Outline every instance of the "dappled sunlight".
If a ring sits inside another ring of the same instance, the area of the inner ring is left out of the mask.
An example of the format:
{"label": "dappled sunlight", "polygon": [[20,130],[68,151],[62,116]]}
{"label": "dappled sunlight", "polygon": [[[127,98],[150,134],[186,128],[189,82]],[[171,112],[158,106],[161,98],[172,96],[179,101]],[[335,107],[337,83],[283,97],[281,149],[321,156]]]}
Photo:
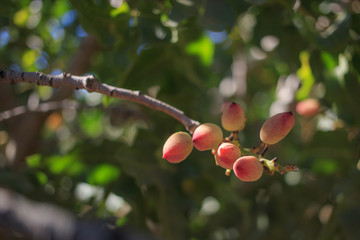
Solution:
{"label": "dappled sunlight", "polygon": [[[360,162],[360,50],[358,42],[360,34],[360,2],[345,0],[300,1],[178,0],[149,1],[103,0],[53,0],[9,0],[0,10],[0,201],[7,204],[0,205],[0,239],[35,239],[124,239],[215,240],[262,239],[355,239],[359,236]],[[52,207],[59,208],[58,212],[52,212]]]}

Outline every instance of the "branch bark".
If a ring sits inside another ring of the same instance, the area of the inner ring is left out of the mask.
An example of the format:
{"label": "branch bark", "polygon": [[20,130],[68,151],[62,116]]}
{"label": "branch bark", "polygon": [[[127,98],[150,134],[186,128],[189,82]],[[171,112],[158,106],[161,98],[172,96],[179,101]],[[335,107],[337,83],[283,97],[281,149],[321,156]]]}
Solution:
{"label": "branch bark", "polygon": [[[9,132],[11,144],[7,144],[5,152],[6,154],[6,164],[15,169],[19,168],[23,165],[25,157],[36,152],[42,140],[41,135],[41,131],[47,118],[52,111],[45,112],[43,111],[33,111],[31,110],[24,113],[24,114],[7,122],[9,126]],[[96,52],[100,50],[100,46],[95,36],[89,34],[87,37],[83,38],[79,47],[69,61],[67,71],[80,75],[84,74],[90,66],[90,59]],[[16,108],[17,103],[16,103],[14,94],[8,94],[13,89],[9,86],[2,86],[0,89],[0,103],[1,111]],[[72,96],[73,92],[74,92],[72,88],[60,88],[54,92],[49,100],[50,102],[63,100]]]}
{"label": "branch bark", "polygon": [[25,106],[19,106],[9,110],[1,112],[0,115],[0,122],[29,112],[47,112],[62,109],[73,109],[78,107],[78,106],[77,102],[70,100],[64,99],[66,100],[59,101],[55,101],[42,103],[37,106],[36,109],[29,109],[29,107]]}
{"label": "branch bark", "polygon": [[98,78],[93,75],[79,76],[73,75],[69,73],[64,73],[57,75],[50,75],[40,72],[28,72],[6,71],[0,69],[0,83],[14,84],[20,82],[25,82],[35,84],[42,86],[47,86],[55,88],[64,87],[72,88],[76,90],[80,89],[84,89],[90,92],[96,92],[108,96],[131,101],[144,105],[155,110],[161,111],[169,115],[182,123],[191,134],[200,123],[199,122],[188,117],[180,110],[168,104],[144,94],[139,91],[134,91],[105,84],[100,82]]}

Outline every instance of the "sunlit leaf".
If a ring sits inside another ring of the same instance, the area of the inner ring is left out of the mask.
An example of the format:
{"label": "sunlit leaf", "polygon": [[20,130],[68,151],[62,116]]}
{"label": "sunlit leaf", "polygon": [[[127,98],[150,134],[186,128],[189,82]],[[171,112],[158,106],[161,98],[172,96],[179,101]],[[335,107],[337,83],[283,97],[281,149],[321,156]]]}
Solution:
{"label": "sunlit leaf", "polygon": [[66,172],[71,176],[75,176],[80,174],[86,169],[86,165],[82,162],[81,162],[78,160],[73,162],[72,163],[67,169]]}
{"label": "sunlit leaf", "polygon": [[337,64],[337,60],[333,58],[333,56],[328,53],[323,51],[321,54],[321,57],[324,63],[324,64],[327,68],[328,69],[333,69],[335,68]]}
{"label": "sunlit leaf", "polygon": [[103,96],[102,99],[102,103],[104,107],[108,107],[109,105],[115,101],[115,99],[111,97],[105,96]]}
{"label": "sunlit leaf", "polygon": [[29,70],[33,69],[34,65],[35,62],[39,54],[34,50],[29,50],[25,51],[22,57],[22,64],[24,68],[24,69]]}
{"label": "sunlit leaf", "polygon": [[110,12],[111,17],[115,17],[120,14],[124,13],[128,13],[130,10],[130,9],[127,3],[124,1],[121,5],[121,6],[115,9]]}
{"label": "sunlit leaf", "polygon": [[71,157],[67,156],[53,156],[47,159],[50,171],[55,174],[59,174],[65,171],[70,165],[73,160]]}
{"label": "sunlit leaf", "polygon": [[102,121],[103,117],[102,113],[100,111],[94,110],[89,110],[91,111],[82,112],[79,117],[79,123],[81,128],[84,132],[84,133],[93,138],[98,136],[102,133],[103,129]]}
{"label": "sunlit leaf", "polygon": [[300,54],[301,68],[297,71],[297,75],[301,82],[301,87],[297,93],[297,99],[302,99],[306,98],[309,94],[312,88],[315,81],[315,80],[312,74],[311,68],[309,62],[309,53],[307,52],[303,52]]}
{"label": "sunlit leaf", "polygon": [[52,156],[46,159],[46,162],[50,171],[54,174],[59,174],[66,173],[73,176],[73,175],[77,175],[81,173],[85,168],[85,165],[78,160],[75,155],[66,155],[64,156]]}
{"label": "sunlit leaf", "polygon": [[43,172],[39,171],[37,172],[36,173],[36,177],[40,184],[44,185],[48,182],[48,178],[46,174]]}
{"label": "sunlit leaf", "polygon": [[35,89],[38,91],[36,92],[40,95],[38,96],[43,100],[45,100],[49,99],[53,92],[53,89],[46,87],[39,87]]}
{"label": "sunlit leaf", "polygon": [[54,8],[53,6],[52,11],[53,16],[58,17],[62,16],[65,12],[69,10],[69,7],[66,1],[56,1],[52,4],[54,4]]}
{"label": "sunlit leaf", "polygon": [[41,155],[39,154],[35,154],[31,155],[26,158],[26,162],[29,167],[38,167],[40,165],[41,161]]}
{"label": "sunlit leaf", "polygon": [[14,15],[14,19],[13,19],[15,24],[19,26],[25,26],[26,23],[29,16],[29,14],[28,9],[24,8],[20,10]]}
{"label": "sunlit leaf", "polygon": [[[13,111],[27,106],[32,94],[38,93],[42,107],[49,101],[61,101],[64,97],[79,102],[79,109],[59,109],[54,112],[27,112],[0,122],[0,131],[7,134],[0,141],[0,187],[36,201],[39,207],[43,204],[58,205],[83,220],[95,220],[141,234],[146,238],[178,240],[187,239],[322,239],[358,238],[360,186],[359,162],[360,74],[360,7],[358,1],[344,1],[188,0],[127,1],[123,0],[70,0],[64,1],[6,0],[0,9],[0,49],[2,70],[52,73],[69,72],[73,75],[96,74],[102,83],[133,90],[139,90],[175,107],[194,120],[221,124],[219,119],[222,102],[227,101],[241,101],[248,118],[245,128],[238,135],[241,144],[248,149],[259,144],[259,128],[277,102],[282,109],[293,110],[298,99],[316,97],[321,103],[321,112],[309,120],[295,114],[296,124],[287,140],[271,147],[264,157],[278,157],[280,165],[295,164],[301,171],[292,175],[263,175],[259,181],[251,183],[240,182],[234,175],[226,176],[223,169],[216,166],[210,152],[193,151],[187,159],[179,164],[171,164],[162,158],[162,147],[168,136],[177,131],[187,131],[182,123],[165,113],[127,101],[71,88],[40,87],[28,83],[0,86],[0,118]],[[1,234],[11,239],[28,238],[26,234],[0,226]],[[112,193],[132,205],[129,214],[117,204],[110,204]],[[288,75],[297,73],[302,85],[295,100],[285,98],[293,95],[298,83],[285,80]],[[327,223],[323,222],[324,207],[330,202],[335,204]],[[266,47],[270,36],[279,41],[274,50]],[[257,58],[256,48],[266,51],[266,58]],[[210,197],[216,199],[216,206],[207,203],[205,212],[205,200]],[[279,94],[275,91],[283,85],[290,91]],[[224,92],[225,87],[233,91],[231,97]],[[76,191],[85,181],[87,186],[80,191]]]}
{"label": "sunlit leaf", "polygon": [[97,185],[105,185],[110,183],[117,179],[120,174],[120,171],[118,167],[113,165],[107,164],[102,164],[100,165],[99,165],[92,171],[88,177],[88,181],[90,184]]}
{"label": "sunlit leaf", "polygon": [[207,66],[211,65],[213,61],[214,49],[214,44],[211,40],[207,35],[203,35],[200,39],[187,45],[186,49],[189,54],[195,55],[199,56],[202,63]]}

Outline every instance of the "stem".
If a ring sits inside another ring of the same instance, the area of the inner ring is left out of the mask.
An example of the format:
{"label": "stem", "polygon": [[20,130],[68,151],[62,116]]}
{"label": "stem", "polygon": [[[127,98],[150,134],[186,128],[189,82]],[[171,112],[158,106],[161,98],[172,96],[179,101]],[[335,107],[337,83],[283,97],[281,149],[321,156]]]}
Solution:
{"label": "stem", "polygon": [[231,174],[232,169],[226,169],[225,174],[226,176],[230,176]]}
{"label": "stem", "polygon": [[256,155],[258,155],[263,148],[264,148],[265,144],[266,143],[261,142],[258,144],[259,145],[251,148],[246,148],[247,151],[251,152]]}
{"label": "stem", "polygon": [[269,145],[267,144],[266,143],[263,150],[260,154],[259,157],[263,157],[269,148]]}
{"label": "stem", "polygon": [[69,73],[64,73],[57,75],[50,75],[39,72],[29,72],[5,71],[0,69],[0,83],[14,84],[20,82],[25,82],[35,84],[42,86],[49,86],[54,88],[63,87],[69,87],[76,90],[80,89],[84,89],[90,92],[96,92],[104,95],[134,102],[144,105],[155,110],[161,111],[169,115],[182,123],[191,134],[200,123],[199,122],[188,117],[180,110],[168,104],[144,94],[139,91],[134,91],[122,88],[118,88],[113,86],[102,83],[93,75],[80,76],[72,75]]}
{"label": "stem", "polygon": [[293,171],[297,171],[299,170],[297,166],[289,164],[282,166],[277,163],[278,159],[276,158],[270,160],[260,157],[259,156],[259,160],[261,164],[262,164],[264,168],[266,173],[270,175],[274,175],[275,172],[277,172],[281,174],[285,174],[287,172]]}

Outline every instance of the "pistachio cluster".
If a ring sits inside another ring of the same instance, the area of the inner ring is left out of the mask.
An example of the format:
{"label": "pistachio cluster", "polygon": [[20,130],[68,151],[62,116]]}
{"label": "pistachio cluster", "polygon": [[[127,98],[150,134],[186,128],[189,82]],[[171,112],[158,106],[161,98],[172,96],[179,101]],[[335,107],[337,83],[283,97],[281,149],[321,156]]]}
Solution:
{"label": "pistachio cluster", "polygon": [[194,147],[199,151],[211,151],[214,156],[216,165],[225,169],[228,176],[232,170],[241,181],[250,182],[260,179],[264,171],[272,175],[276,171],[282,174],[289,171],[295,171],[298,169],[294,166],[288,165],[284,167],[280,166],[277,162],[277,158],[270,160],[263,157],[269,146],[275,144],[283,139],[292,129],[295,121],[292,112],[287,112],[279,113],[269,118],[261,127],[259,135],[262,143],[256,148],[245,148],[239,143],[238,134],[245,127],[246,119],[243,109],[240,105],[234,102],[227,102],[223,104],[221,118],[221,124],[223,128],[231,133],[229,137],[224,137],[222,129],[218,125],[211,123],[205,123],[198,126],[194,131],[192,137],[189,133],[180,131],[173,134],[167,139],[163,147],[163,158],[167,160],[171,163],[179,163],[186,159],[191,153]]}

